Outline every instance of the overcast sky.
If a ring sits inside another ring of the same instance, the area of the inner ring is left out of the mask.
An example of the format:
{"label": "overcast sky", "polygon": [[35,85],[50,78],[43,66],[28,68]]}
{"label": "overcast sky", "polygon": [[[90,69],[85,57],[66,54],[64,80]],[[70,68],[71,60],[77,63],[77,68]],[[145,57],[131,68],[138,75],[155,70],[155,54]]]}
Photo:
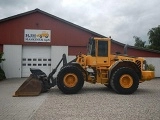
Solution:
{"label": "overcast sky", "polygon": [[0,19],[1,19],[12,16],[38,8],[46,12],[56,16],[73,23],[95,32],[105,36],[110,36],[115,40],[125,44],[134,45],[135,41],[134,42],[133,36],[137,36],[142,38],[141,39],[144,41],[148,41],[148,38],[147,33],[151,28],[156,27],[160,24],[160,0],[0,0]]}

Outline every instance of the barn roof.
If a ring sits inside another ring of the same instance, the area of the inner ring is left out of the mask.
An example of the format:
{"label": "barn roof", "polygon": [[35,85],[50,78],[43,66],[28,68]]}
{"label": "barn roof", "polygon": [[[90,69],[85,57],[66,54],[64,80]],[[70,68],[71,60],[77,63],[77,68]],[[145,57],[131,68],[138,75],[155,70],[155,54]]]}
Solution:
{"label": "barn roof", "polygon": [[26,15],[38,12],[48,16],[54,19],[61,21],[70,25],[76,27],[85,31],[91,33],[100,37],[106,37],[104,36],[99,34],[88,29],[84,28],[80,26],[70,22],[58,17],[48,13],[37,8],[36,9],[23,13],[19,14],[9,17],[5,18],[0,20],[0,22],[5,22],[9,20],[16,19],[14,18],[22,17]]}
{"label": "barn roof", "polygon": [[[37,8],[36,9],[26,12],[22,13],[9,17],[5,18],[0,20],[0,23],[8,21],[16,18],[23,17],[23,16],[38,12],[48,16],[54,19],[56,19],[70,25],[82,30],[83,30],[92,34],[96,35],[98,37],[107,37],[103,35],[102,35],[90,30],[75,24],[71,22],[67,21],[63,19],[48,13]],[[160,51],[143,48],[140,48],[133,46],[128,45],[129,48],[131,48],[145,51],[157,53],[160,53]],[[112,42],[121,46],[125,46],[125,44],[124,44],[112,39]]]}

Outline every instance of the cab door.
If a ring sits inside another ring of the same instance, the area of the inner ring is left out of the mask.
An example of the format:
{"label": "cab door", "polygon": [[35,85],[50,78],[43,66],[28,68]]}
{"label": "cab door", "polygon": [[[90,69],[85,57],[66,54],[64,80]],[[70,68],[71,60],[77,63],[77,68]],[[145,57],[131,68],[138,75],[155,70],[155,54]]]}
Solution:
{"label": "cab door", "polygon": [[109,66],[110,64],[109,55],[110,57],[110,41],[106,40],[107,39],[103,40],[104,39],[100,40],[97,40],[96,44],[97,48],[96,46],[97,50],[96,54],[97,53],[96,57],[96,61],[98,66]]}

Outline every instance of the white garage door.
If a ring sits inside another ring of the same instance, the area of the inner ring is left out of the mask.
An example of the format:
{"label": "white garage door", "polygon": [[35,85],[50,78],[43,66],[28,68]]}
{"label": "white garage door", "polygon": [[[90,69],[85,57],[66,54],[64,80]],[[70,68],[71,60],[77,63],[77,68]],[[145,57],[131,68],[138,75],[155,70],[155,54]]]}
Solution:
{"label": "white garage door", "polygon": [[31,74],[30,72],[30,68],[38,68],[45,72],[48,75],[51,71],[51,47],[45,46],[23,46],[22,57],[22,77],[27,77]]}

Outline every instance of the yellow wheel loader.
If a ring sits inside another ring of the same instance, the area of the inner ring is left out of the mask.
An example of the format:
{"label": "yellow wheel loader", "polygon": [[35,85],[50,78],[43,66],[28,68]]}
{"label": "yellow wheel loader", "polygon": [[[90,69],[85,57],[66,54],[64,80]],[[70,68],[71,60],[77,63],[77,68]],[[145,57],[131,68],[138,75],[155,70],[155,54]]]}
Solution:
{"label": "yellow wheel loader", "polygon": [[[27,96],[38,95],[42,92],[45,92],[56,85],[58,86],[58,87],[63,93],[68,94],[74,94],[79,92],[82,88],[84,84],[84,81],[89,82],[94,84],[96,83],[100,83],[114,90],[116,93],[121,94],[130,94],[134,93],[137,89],[140,83],[154,78],[154,71],[146,71],[146,62],[144,58],[138,57],[131,57],[127,55],[127,47],[124,48],[124,54],[118,54],[120,53],[112,54],[111,53],[111,39],[109,38],[90,38],[88,44],[88,54],[86,55],[80,53],[76,58],[68,63],[67,63],[66,59],[66,55],[64,54],[62,58],[56,67],[48,76],[45,73],[38,69],[31,69],[32,74],[31,75],[20,87],[17,91],[16,91],[14,96]],[[63,65],[60,70],[56,78],[53,78],[53,74],[54,74],[61,63],[63,61]]]}

